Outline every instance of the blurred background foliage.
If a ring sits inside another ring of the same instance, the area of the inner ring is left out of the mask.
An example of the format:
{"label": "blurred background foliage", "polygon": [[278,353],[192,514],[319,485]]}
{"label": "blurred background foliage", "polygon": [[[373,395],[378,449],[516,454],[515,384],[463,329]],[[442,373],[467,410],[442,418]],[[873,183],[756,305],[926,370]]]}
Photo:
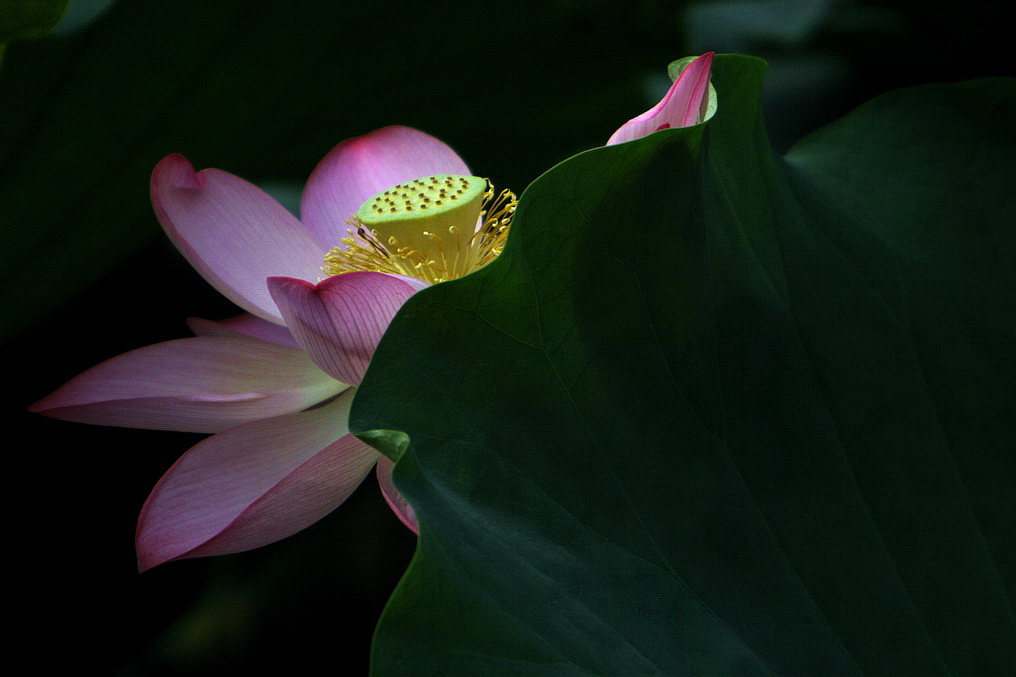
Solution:
{"label": "blurred background foliage", "polygon": [[52,34],[45,35],[64,2],[0,0],[0,43],[9,42],[0,67],[0,210],[0,338],[14,377],[4,392],[10,450],[16,575],[30,601],[15,612],[26,642],[35,643],[53,668],[118,675],[301,674],[328,664],[339,674],[364,674],[374,622],[413,552],[414,539],[391,515],[369,482],[335,514],[296,537],[253,553],[165,565],[139,578],[135,571],[132,537],[137,512],[156,479],[199,435],[97,428],[28,416],[23,407],[100,360],[139,346],[186,335],[185,316],[227,317],[236,311],[204,283],[162,237],[148,200],[148,172],[166,153],[182,152],[199,168],[214,166],[238,174],[291,201],[321,156],[342,139],[395,123],[417,127],[449,142],[477,173],[519,193],[544,170],[577,152],[603,143],[617,126],[652,105],[667,87],[666,64],[677,57],[709,50],[754,54],[770,60],[765,116],[777,150],[882,91],[920,83],[1015,73],[1001,4],[974,1],[961,5],[900,0],[789,0],[733,1],[595,0],[343,3],[219,0],[73,0]]}
{"label": "blurred background foliage", "polygon": [[67,0],[10,0],[0,5],[0,45],[11,41],[33,39],[43,37],[53,30],[65,14],[67,6]]}

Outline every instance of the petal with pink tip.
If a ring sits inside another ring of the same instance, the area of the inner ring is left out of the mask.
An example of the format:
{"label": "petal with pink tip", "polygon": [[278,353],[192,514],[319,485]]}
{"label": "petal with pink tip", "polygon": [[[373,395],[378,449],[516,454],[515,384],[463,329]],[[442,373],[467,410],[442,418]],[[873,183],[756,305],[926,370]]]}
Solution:
{"label": "petal with pink tip", "polygon": [[65,420],[115,426],[199,432],[218,432],[240,423],[302,410],[335,395],[348,387],[324,374],[303,352],[247,338],[198,337],[170,341],[141,348],[115,357],[91,368],[30,407],[32,411]]}
{"label": "petal with pink tip", "polygon": [[217,169],[207,169],[196,173],[191,165],[181,154],[166,156],[155,168],[151,178],[151,198],[157,217],[172,242],[205,279],[238,305],[260,317],[278,323],[282,321],[265,285],[265,278],[274,275],[314,277],[319,276],[324,253],[296,218],[258,187],[231,174]]}
{"label": "petal with pink tip", "polygon": [[275,277],[269,279],[268,286],[290,330],[300,345],[321,369],[338,380],[355,385],[360,382],[379,341],[398,309],[418,289],[404,279],[377,272],[353,272],[330,277],[316,285],[299,279]]}
{"label": "petal with pink tip", "polygon": [[448,145],[427,134],[405,126],[388,126],[362,136],[343,141],[325,156],[308,179],[301,200],[301,219],[321,246],[327,249],[342,245],[341,238],[346,236],[348,226],[345,222],[357,211],[362,203],[377,193],[406,180],[436,174],[470,175],[470,170],[463,161]]}
{"label": "petal with pink tip", "polygon": [[376,471],[377,478],[384,498],[389,506],[400,520],[405,525],[416,534],[419,534],[419,527],[414,510],[396,489],[392,481],[392,470],[395,464],[385,456],[381,455],[378,460]]}
{"label": "petal with pink tip", "polygon": [[213,321],[201,318],[192,317],[187,319],[187,326],[198,336],[213,336],[254,338],[278,345],[299,350],[298,344],[286,327],[262,319],[250,314],[243,314],[220,321]]}
{"label": "petal with pink tip", "polygon": [[658,104],[649,110],[624,124],[611,136],[606,145],[613,145],[643,137],[661,129],[691,126],[698,123],[705,99],[708,95],[710,70],[714,52],[708,52],[691,62],[681,73]]}
{"label": "petal with pink tip", "polygon": [[213,436],[194,446],[173,465],[153,490],[140,514],[136,542],[141,571],[170,560],[243,551],[271,543],[304,529],[336,508],[354,491],[380,456],[377,452],[347,432],[348,413],[353,394],[351,390],[324,406],[303,412],[245,424]]}

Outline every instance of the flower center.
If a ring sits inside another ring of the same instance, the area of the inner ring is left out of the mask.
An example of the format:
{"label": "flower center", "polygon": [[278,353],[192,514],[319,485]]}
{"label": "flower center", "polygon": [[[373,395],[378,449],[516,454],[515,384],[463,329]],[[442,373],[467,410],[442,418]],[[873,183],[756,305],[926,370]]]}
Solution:
{"label": "flower center", "polygon": [[461,277],[487,264],[502,252],[517,201],[514,194],[505,189],[494,199],[494,189],[488,180],[471,176],[435,175],[402,182],[368,199],[347,222],[352,226],[342,241],[344,245],[331,249],[325,257],[322,271],[328,276],[357,271],[370,271],[413,276],[432,284]]}

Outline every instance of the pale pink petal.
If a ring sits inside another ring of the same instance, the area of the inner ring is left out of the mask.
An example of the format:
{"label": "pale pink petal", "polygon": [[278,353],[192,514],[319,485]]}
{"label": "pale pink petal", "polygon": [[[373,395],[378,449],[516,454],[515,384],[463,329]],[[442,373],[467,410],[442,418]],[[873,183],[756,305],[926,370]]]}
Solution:
{"label": "pale pink petal", "polygon": [[268,286],[290,330],[302,348],[322,370],[342,382],[356,384],[360,382],[381,337],[399,308],[418,289],[404,279],[376,272],[353,272],[330,277],[316,285],[302,280],[290,278],[269,278]]}
{"label": "pale pink petal", "polygon": [[258,187],[231,174],[217,169],[207,169],[197,173],[183,155],[175,154],[163,159],[154,169],[151,179],[151,199],[158,219],[173,243],[206,280],[226,296],[249,312],[276,323],[282,321],[265,285],[265,278],[276,275],[314,278],[319,275],[325,250],[318,246],[296,218]]}
{"label": "pale pink petal", "polygon": [[348,411],[353,394],[351,390],[326,405],[303,412],[245,424],[213,436],[194,446],[172,466],[152,491],[140,515],[136,540],[140,570],[174,559],[239,552],[268,544],[306,528],[341,504],[363,480],[380,454],[348,433]]}
{"label": "pale pink petal", "polygon": [[327,399],[348,387],[323,373],[303,352],[247,338],[197,337],[155,344],[122,354],[87,370],[29,408],[35,412],[66,420],[104,425],[199,432],[218,432],[239,423],[297,411]]}
{"label": "pale pink petal", "polygon": [[708,93],[710,69],[714,53],[709,52],[692,61],[681,73],[660,102],[649,110],[624,124],[611,136],[606,145],[613,145],[643,137],[661,129],[692,126],[697,123],[703,106],[703,102]]}
{"label": "pale pink petal", "polygon": [[414,129],[402,126],[390,126],[342,142],[326,155],[313,172],[306,185],[301,199],[301,219],[320,245],[327,249],[342,245],[341,238],[346,236],[348,225],[344,222],[356,212],[362,203],[375,194],[406,180],[436,174],[469,175],[471,171],[451,148],[436,138]]}
{"label": "pale pink petal", "polygon": [[250,314],[242,314],[219,322],[193,317],[186,320],[188,327],[199,336],[248,337],[299,350],[297,342],[286,327],[262,319]]}
{"label": "pale pink petal", "polygon": [[419,528],[416,516],[413,509],[397,490],[394,486],[391,475],[394,463],[385,456],[379,455],[376,471],[377,477],[384,499],[402,523],[415,533],[419,534]]}

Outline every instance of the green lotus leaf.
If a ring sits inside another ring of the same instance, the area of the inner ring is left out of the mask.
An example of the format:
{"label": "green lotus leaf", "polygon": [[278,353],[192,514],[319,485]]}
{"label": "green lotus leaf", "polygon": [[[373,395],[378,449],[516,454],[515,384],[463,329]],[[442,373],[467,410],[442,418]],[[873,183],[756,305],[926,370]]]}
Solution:
{"label": "green lotus leaf", "polygon": [[720,56],[713,67],[720,109],[710,122],[580,154],[551,169],[524,191],[505,254],[476,274],[420,292],[403,307],[381,343],[355,402],[352,426],[399,459],[393,477],[421,519],[419,550],[376,629],[373,659],[377,675],[996,675],[1016,673],[1014,494],[1016,280],[1013,267],[1014,81],[998,79],[914,88],[881,96],[775,159],[767,143],[759,108],[765,63],[748,57]]}
{"label": "green lotus leaf", "polygon": [[43,37],[53,29],[62,17],[67,7],[68,0],[6,0],[0,7],[0,43]]}

